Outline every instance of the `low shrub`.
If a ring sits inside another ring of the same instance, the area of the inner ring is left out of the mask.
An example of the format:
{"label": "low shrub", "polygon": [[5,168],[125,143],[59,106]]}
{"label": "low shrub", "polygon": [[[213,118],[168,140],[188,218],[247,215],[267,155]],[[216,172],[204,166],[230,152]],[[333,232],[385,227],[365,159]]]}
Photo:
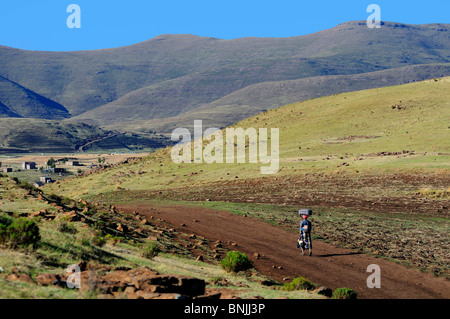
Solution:
{"label": "low shrub", "polygon": [[349,288],[337,288],[337,289],[333,291],[332,298],[333,299],[356,299],[357,297],[357,293],[353,290]]}
{"label": "low shrub", "polygon": [[23,189],[29,190],[30,191],[34,190],[34,187],[30,184],[26,182],[20,182],[19,187]]}
{"label": "low shrub", "polygon": [[282,290],[290,291],[299,290],[311,290],[315,288],[315,285],[303,277],[302,278],[301,276],[294,279],[290,283],[286,283],[282,286],[279,288]]}
{"label": "low shrub", "polygon": [[12,219],[14,218],[3,216],[0,219],[0,245],[13,249],[30,247],[36,248],[41,238],[39,232],[39,228],[35,222],[35,221],[24,218]]}
{"label": "low shrub", "polygon": [[69,206],[72,202],[72,200],[68,197],[64,197],[63,199],[62,197],[61,204],[62,204],[66,206]]}
{"label": "low shrub", "polygon": [[147,242],[141,249],[141,256],[145,258],[150,259],[157,256],[161,250],[160,249],[159,245],[154,242]]}
{"label": "low shrub", "polygon": [[77,229],[76,228],[68,219],[69,218],[61,218],[57,223],[57,230],[64,233],[75,234],[77,233]]}
{"label": "low shrub", "polygon": [[229,272],[235,272],[244,271],[253,267],[253,265],[252,261],[248,259],[248,258],[245,254],[238,251],[230,251],[220,263],[223,269]]}
{"label": "low shrub", "polygon": [[91,244],[95,246],[101,247],[105,245],[106,244],[106,240],[104,236],[102,231],[97,230],[91,238],[90,241]]}
{"label": "low shrub", "polygon": [[55,194],[52,194],[48,196],[48,199],[54,202],[61,203],[62,200],[61,197]]}
{"label": "low shrub", "polygon": [[105,240],[112,245],[116,245],[116,244],[121,242],[121,238],[114,236],[110,234],[108,234],[105,236]]}

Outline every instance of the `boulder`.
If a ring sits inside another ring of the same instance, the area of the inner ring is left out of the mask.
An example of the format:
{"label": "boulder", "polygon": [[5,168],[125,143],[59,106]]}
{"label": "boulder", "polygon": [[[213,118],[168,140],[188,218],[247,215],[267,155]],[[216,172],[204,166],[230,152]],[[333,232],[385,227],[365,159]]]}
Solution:
{"label": "boulder", "polygon": [[322,286],[318,288],[314,290],[313,289],[313,293],[320,294],[318,295],[323,295],[330,298],[332,297],[332,289]]}
{"label": "boulder", "polygon": [[35,284],[35,283],[31,277],[30,275],[22,273],[23,274],[17,274],[13,273],[6,277],[6,280],[11,281],[19,281],[28,283]]}
{"label": "boulder", "polygon": [[37,283],[42,286],[47,286],[56,285],[61,279],[61,277],[59,275],[55,274],[49,274],[45,273],[39,275],[35,278]]}

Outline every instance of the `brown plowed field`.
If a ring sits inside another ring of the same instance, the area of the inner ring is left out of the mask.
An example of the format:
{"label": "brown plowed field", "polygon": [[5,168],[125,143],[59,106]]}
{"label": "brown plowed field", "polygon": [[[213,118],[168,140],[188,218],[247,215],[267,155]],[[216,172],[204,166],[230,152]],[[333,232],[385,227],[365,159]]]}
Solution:
{"label": "brown plowed field", "polygon": [[[447,279],[420,272],[383,259],[364,254],[357,253],[317,240],[313,242],[313,256],[302,256],[296,246],[296,234],[265,223],[255,218],[241,216],[226,212],[194,207],[152,207],[148,205],[122,205],[118,207],[125,211],[137,211],[142,215],[151,216],[158,212],[158,218],[164,219],[176,228],[183,228],[183,231],[202,236],[214,241],[220,240],[227,249],[243,251],[254,261],[256,269],[262,273],[282,282],[286,279],[291,280],[298,276],[302,276],[315,283],[334,289],[341,287],[352,288],[358,292],[358,298],[388,299],[433,298],[450,298],[450,284]],[[365,271],[370,264],[378,264],[381,269],[381,288],[368,288],[366,282],[370,273]],[[254,253],[260,254],[260,258],[254,258]],[[238,243],[236,247],[230,245],[231,242]]]}

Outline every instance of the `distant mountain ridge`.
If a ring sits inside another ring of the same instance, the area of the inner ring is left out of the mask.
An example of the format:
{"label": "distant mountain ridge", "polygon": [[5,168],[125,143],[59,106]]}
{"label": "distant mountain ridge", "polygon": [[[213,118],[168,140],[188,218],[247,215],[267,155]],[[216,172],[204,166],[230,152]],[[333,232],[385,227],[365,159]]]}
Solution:
{"label": "distant mountain ridge", "polygon": [[[432,73],[434,78],[440,78],[450,74],[450,63],[444,64],[417,65],[353,75],[339,75],[314,77],[295,80],[257,83],[236,91],[222,98],[196,108],[190,111],[175,116],[162,119],[140,120],[120,123],[120,127],[125,130],[132,131],[144,130],[150,126],[156,131],[163,133],[169,133],[177,127],[186,127],[192,129],[195,119],[202,119],[205,126],[222,128],[264,111],[276,108],[287,104],[324,96],[373,88],[377,88],[427,80]],[[103,118],[99,113],[95,117],[106,121],[108,117],[107,111],[112,111],[112,107],[106,108],[101,107],[84,114],[87,119],[90,112],[106,111]],[[112,129],[116,128],[118,124],[109,124],[104,127]],[[80,117],[75,117],[74,120]]]}
{"label": "distant mountain ridge", "polygon": [[[173,87],[202,88],[190,100],[192,104],[189,108],[207,103],[255,83],[298,79],[314,76],[364,73],[409,65],[450,62],[449,24],[413,25],[385,22],[381,29],[370,29],[361,20],[338,25],[334,28],[303,36],[286,38],[244,38],[227,40],[189,35],[162,35],[141,43],[119,48],[89,51],[55,52],[27,51],[0,46],[0,75],[66,107],[74,116],[112,102],[134,91],[147,87],[156,94],[162,95]],[[160,104],[151,100],[149,108],[171,108],[172,99],[166,99]],[[198,105],[191,101],[198,97]],[[170,110],[170,116],[179,111]]]}
{"label": "distant mountain ridge", "polygon": [[266,109],[270,109],[299,100],[362,89],[400,84],[449,75],[450,51],[450,24],[411,25],[384,21],[380,29],[369,29],[364,21],[351,21],[326,30],[303,36],[284,38],[243,38],[228,40],[190,35],[161,35],[147,41],[124,47],[87,51],[59,52],[29,51],[0,46],[0,117],[19,117],[82,122],[119,131],[165,131],[195,117],[207,120],[216,125],[225,126]]}

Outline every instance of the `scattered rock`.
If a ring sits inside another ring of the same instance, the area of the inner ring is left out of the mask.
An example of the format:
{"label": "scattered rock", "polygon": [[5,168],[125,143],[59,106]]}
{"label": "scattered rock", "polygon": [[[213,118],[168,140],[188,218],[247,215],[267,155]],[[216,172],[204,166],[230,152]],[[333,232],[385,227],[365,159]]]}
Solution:
{"label": "scattered rock", "polygon": [[127,232],[127,230],[128,230],[126,225],[123,225],[119,223],[116,229],[122,232]]}
{"label": "scattered rock", "polygon": [[229,286],[229,281],[228,283],[227,279],[223,278],[220,278],[216,279],[210,282],[211,285],[222,286]]}
{"label": "scattered rock", "polygon": [[47,286],[56,285],[61,279],[61,277],[59,275],[55,274],[40,274],[35,278],[37,283],[42,286]]}
{"label": "scattered rock", "polygon": [[193,298],[198,299],[220,299],[220,298],[222,294],[220,293],[213,293],[211,294],[203,295],[195,297]]}
{"label": "scattered rock", "polygon": [[330,298],[332,297],[332,289],[321,286],[322,287],[316,288],[318,289],[313,290],[313,293],[320,294],[318,295],[323,295]]}
{"label": "scattered rock", "polygon": [[23,274],[17,274],[13,273],[6,277],[6,280],[11,281],[20,281],[28,283],[35,284],[35,283],[31,277],[30,275],[22,273]]}

